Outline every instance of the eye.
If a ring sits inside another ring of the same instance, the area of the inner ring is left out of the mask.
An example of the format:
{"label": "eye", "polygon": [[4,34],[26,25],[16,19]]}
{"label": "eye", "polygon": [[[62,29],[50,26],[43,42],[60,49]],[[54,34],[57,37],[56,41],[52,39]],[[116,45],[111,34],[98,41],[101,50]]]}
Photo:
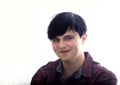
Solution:
{"label": "eye", "polygon": [[58,38],[54,38],[52,41],[52,42],[57,43],[60,41]]}
{"label": "eye", "polygon": [[66,40],[68,41],[73,39],[73,36],[66,36],[65,39]]}

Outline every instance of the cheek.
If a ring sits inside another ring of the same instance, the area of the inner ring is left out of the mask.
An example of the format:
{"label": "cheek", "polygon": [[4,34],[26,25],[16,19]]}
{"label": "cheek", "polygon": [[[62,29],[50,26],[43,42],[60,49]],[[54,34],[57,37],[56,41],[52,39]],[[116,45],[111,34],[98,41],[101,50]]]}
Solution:
{"label": "cheek", "polygon": [[70,43],[70,46],[74,47],[72,48],[77,48],[79,46],[79,42],[77,41],[73,41],[75,42]]}
{"label": "cheek", "polygon": [[78,42],[76,41],[73,45],[73,47],[75,51],[79,51],[81,47],[81,46],[80,42]]}
{"label": "cheek", "polygon": [[57,51],[57,46],[52,44],[52,47],[55,52]]}

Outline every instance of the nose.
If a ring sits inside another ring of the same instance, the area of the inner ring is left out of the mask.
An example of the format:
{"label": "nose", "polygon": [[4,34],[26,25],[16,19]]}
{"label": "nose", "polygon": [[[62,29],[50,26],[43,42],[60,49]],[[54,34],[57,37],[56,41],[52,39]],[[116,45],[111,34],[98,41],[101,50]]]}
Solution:
{"label": "nose", "polygon": [[59,48],[65,48],[65,46],[66,46],[64,41],[62,40],[60,40],[59,44]]}

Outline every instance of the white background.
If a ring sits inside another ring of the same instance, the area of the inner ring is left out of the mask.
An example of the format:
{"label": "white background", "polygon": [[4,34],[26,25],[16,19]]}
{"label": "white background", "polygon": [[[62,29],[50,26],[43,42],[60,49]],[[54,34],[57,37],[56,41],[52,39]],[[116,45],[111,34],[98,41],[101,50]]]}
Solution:
{"label": "white background", "polygon": [[89,51],[91,55],[92,55],[94,59],[115,73],[118,79],[119,82],[120,78],[120,70],[119,66],[120,62],[119,58],[120,56],[119,50],[120,46],[120,29],[120,8],[118,0],[0,0],[0,85],[29,85],[31,79],[33,75],[38,69],[40,67],[50,61],[56,60],[57,58],[52,49],[51,44],[47,37],[47,27],[50,21],[54,15],[60,12],[65,11],[69,11],[74,12],[82,16],[85,20],[87,25],[88,31],[88,38],[84,46],[85,46],[85,50]]}

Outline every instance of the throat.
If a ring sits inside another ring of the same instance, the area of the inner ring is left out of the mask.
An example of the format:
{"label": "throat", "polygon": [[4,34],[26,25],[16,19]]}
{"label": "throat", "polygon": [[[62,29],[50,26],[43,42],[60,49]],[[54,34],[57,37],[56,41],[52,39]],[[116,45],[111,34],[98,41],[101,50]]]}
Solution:
{"label": "throat", "polygon": [[84,63],[85,59],[85,57],[78,59],[77,60],[73,62],[68,62],[70,63],[66,62],[63,62],[63,70],[64,78],[66,79],[71,76],[81,68]]}
{"label": "throat", "polygon": [[73,65],[65,66],[63,70],[63,74],[65,79],[66,79],[72,76],[74,73],[78,71],[82,68],[83,64],[76,64],[78,65]]}

